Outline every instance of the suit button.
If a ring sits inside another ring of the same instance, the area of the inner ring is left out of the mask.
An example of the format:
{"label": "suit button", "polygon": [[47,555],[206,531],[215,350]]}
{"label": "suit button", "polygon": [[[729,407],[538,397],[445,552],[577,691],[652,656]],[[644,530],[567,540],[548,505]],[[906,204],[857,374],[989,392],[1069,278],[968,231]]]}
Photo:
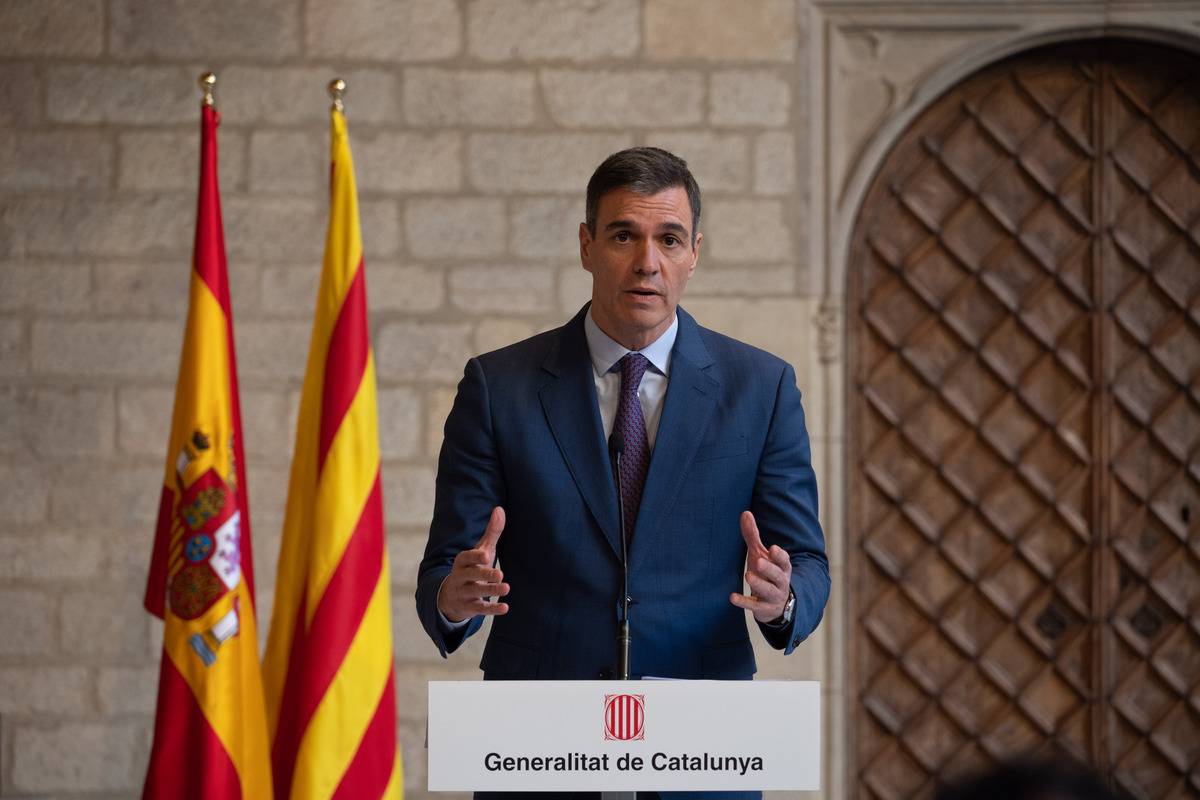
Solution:
{"label": "suit button", "polygon": [[597,671],[597,678],[601,680],[611,680],[613,677],[613,669],[610,667],[603,667]]}

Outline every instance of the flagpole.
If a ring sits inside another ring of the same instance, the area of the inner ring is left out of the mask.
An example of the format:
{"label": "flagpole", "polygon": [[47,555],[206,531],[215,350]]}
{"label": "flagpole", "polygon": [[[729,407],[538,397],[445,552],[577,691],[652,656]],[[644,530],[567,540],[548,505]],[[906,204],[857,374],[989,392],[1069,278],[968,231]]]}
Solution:
{"label": "flagpole", "polygon": [[335,78],[329,83],[328,88],[329,93],[332,100],[332,109],[344,114],[344,109],[343,96],[346,90],[346,82],[340,78]]}
{"label": "flagpole", "polygon": [[210,71],[206,71],[199,77],[198,82],[203,93],[202,102],[202,107],[211,107],[215,105],[213,90],[215,89],[216,77],[214,73]]}

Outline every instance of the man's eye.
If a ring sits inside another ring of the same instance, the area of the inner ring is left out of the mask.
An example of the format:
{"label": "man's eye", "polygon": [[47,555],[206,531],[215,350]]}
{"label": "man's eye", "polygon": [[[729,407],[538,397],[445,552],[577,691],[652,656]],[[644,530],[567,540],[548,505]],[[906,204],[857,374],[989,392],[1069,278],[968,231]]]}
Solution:
{"label": "man's eye", "polygon": [[668,235],[664,237],[664,242],[668,247],[673,247],[679,244],[679,239],[672,235]]}
{"label": "man's eye", "polygon": [[615,240],[622,243],[630,241],[630,233],[622,231],[617,233],[614,237]]}

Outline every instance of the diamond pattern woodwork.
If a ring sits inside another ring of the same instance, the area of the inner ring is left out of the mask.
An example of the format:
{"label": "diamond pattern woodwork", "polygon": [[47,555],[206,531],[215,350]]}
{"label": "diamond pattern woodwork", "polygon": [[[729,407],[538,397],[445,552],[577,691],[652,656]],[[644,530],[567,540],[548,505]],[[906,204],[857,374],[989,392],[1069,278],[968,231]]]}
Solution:
{"label": "diamond pattern woodwork", "polygon": [[1127,43],[1106,42],[1033,52],[983,70],[934,103],[897,143],[867,195],[852,251],[853,367],[856,395],[851,521],[857,555],[852,591],[856,625],[854,779],[863,798],[928,797],[939,779],[1018,752],[1060,752],[1093,762],[1134,797],[1185,797],[1200,792],[1200,277],[1200,61]]}

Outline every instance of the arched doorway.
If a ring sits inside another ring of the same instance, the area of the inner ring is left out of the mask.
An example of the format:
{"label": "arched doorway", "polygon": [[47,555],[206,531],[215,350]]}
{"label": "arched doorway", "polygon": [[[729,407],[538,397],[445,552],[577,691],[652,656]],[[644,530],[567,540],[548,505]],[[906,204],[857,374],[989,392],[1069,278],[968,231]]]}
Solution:
{"label": "arched doorway", "polygon": [[862,797],[911,797],[929,793],[937,778],[1018,752],[1059,751],[1094,763],[1137,797],[1189,796],[1200,787],[1200,60],[1166,48],[1106,39],[1037,50],[985,68],[934,102],[897,141],[868,190],[851,243],[849,293],[849,507],[853,717],[851,742],[852,782]]}

